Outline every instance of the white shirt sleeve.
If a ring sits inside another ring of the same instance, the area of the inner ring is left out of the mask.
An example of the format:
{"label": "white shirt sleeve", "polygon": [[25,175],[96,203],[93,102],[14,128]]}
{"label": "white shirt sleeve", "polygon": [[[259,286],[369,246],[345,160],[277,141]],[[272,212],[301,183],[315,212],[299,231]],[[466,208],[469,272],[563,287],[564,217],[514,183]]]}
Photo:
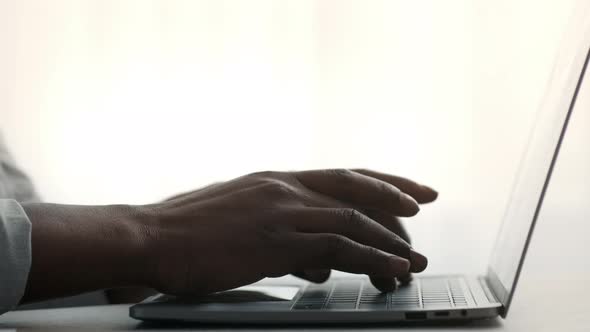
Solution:
{"label": "white shirt sleeve", "polygon": [[23,209],[17,201],[10,199],[0,199],[0,314],[8,311],[16,307],[19,303],[24,294],[25,289],[31,264],[31,223]]}

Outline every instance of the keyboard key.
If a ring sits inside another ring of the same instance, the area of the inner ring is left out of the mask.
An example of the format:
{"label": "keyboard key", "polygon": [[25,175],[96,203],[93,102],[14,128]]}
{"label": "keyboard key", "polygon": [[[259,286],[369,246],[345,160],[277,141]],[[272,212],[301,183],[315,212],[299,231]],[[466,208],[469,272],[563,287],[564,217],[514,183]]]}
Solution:
{"label": "keyboard key", "polygon": [[324,305],[323,303],[319,304],[301,304],[297,303],[293,308],[299,310],[313,310],[322,309]]}

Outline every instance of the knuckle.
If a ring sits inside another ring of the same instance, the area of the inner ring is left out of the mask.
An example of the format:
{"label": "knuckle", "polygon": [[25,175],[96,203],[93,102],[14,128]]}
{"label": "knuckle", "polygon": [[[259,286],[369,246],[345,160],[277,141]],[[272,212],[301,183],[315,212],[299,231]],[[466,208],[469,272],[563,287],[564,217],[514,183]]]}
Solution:
{"label": "knuckle", "polygon": [[388,202],[393,202],[397,204],[401,204],[401,191],[395,186],[388,183],[382,181],[378,181],[377,184],[377,189],[381,194],[385,202],[390,203]]}
{"label": "knuckle", "polygon": [[399,197],[400,191],[394,186],[388,183],[381,181],[377,181],[377,189],[382,193],[383,193],[385,197],[389,196],[390,197],[394,195],[395,199],[399,199]]}
{"label": "knuckle", "polygon": [[263,186],[263,190],[269,195],[273,197],[278,197],[282,198],[289,197],[295,197],[297,194],[297,190],[286,183],[278,180],[267,180]]}
{"label": "knuckle", "polygon": [[269,248],[273,248],[276,250],[283,247],[284,245],[283,241],[282,241],[281,237],[283,233],[278,225],[272,224],[266,224],[260,227],[256,233],[257,235],[257,242],[260,243]]}
{"label": "knuckle", "polygon": [[344,177],[349,177],[353,175],[353,173],[351,170],[343,168],[338,168],[334,169],[328,170],[328,172],[333,174],[337,176]]}
{"label": "knuckle", "polygon": [[330,259],[335,259],[341,253],[343,249],[347,247],[349,243],[349,240],[343,236],[334,234],[331,234],[326,236],[324,240],[326,245],[325,255]]}
{"label": "knuckle", "polygon": [[353,208],[347,208],[339,210],[342,216],[349,225],[356,228],[357,227],[362,227],[366,226],[367,222],[366,218],[357,210]]}
{"label": "knuckle", "polygon": [[272,171],[261,171],[257,172],[249,174],[250,177],[265,179],[269,179],[276,178],[278,174],[278,172]]}
{"label": "knuckle", "polygon": [[371,246],[367,247],[366,248],[367,253],[370,257],[379,258],[377,257],[381,258],[383,255],[382,251],[374,247],[369,247]]}

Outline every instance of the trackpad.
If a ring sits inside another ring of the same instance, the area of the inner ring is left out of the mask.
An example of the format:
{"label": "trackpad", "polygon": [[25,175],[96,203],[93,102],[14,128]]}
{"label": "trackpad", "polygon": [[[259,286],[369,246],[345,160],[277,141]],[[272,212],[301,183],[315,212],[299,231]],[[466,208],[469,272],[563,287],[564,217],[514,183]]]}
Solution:
{"label": "trackpad", "polygon": [[194,299],[203,302],[227,303],[246,302],[287,301],[291,301],[296,296],[299,291],[299,287],[293,286],[246,286],[226,291],[216,293]]}
{"label": "trackpad", "polygon": [[284,310],[290,308],[291,302],[296,296],[300,290],[300,287],[291,285],[251,285],[230,290],[197,297],[177,297],[164,295],[154,299],[152,303],[157,306],[176,307],[192,308],[192,310],[201,310],[208,311],[245,309],[256,310]]}

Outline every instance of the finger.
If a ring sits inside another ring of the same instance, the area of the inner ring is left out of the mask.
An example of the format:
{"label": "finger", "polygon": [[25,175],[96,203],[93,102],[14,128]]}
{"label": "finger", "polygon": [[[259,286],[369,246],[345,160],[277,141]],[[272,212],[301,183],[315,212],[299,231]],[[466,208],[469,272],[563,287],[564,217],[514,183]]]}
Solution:
{"label": "finger", "polygon": [[[389,230],[393,232],[399,236],[408,243],[411,243],[411,240],[406,230],[403,226],[401,222],[397,217],[381,211],[379,210],[370,209],[363,211],[365,215],[378,222]],[[410,273],[406,274],[408,275],[398,277],[398,279],[403,285],[408,283],[413,279]]]}
{"label": "finger", "polygon": [[[376,221],[405,240],[406,242],[410,243],[410,237],[398,218],[396,216],[378,209],[364,208],[358,208],[361,213]],[[344,203],[333,198],[310,190],[306,188],[302,188],[305,192],[305,206],[309,207],[328,208],[357,208],[350,204]]]}
{"label": "finger", "polygon": [[413,279],[413,277],[411,273],[408,274],[397,278],[398,280],[402,285],[406,285],[410,283]]}
{"label": "finger", "polygon": [[[403,226],[399,218],[383,211],[374,209],[365,209],[361,212],[368,216],[399,236],[408,243],[412,243],[410,237],[406,230]],[[330,197],[310,191],[306,196],[313,199],[311,205],[307,206],[338,208],[346,208],[346,205]],[[398,280],[403,284],[408,284],[413,278],[410,272],[409,274],[399,277]],[[389,283],[387,280],[385,283]],[[377,280],[376,282],[381,282]],[[381,281],[382,285],[383,281]]]}
{"label": "finger", "polygon": [[388,292],[395,291],[397,287],[396,277],[389,277],[373,276],[369,276],[371,282],[375,287],[383,292]]}
{"label": "finger", "polygon": [[[399,236],[407,242],[410,243],[410,237],[406,230],[397,216],[393,215],[382,210],[370,208],[359,208],[359,211],[382,225]],[[304,193],[303,197],[305,200],[305,205],[308,207],[335,208],[358,208],[352,205],[342,202],[333,198],[310,190],[305,187],[301,189]]]}
{"label": "finger", "polygon": [[[389,213],[376,209],[366,208],[364,209],[359,209],[360,212],[379,223],[402,238],[406,243],[411,243],[411,238],[398,217]],[[331,197],[312,191],[306,188],[302,188],[305,192],[306,206],[310,207],[333,208],[356,208],[348,203],[348,205]]]}
{"label": "finger", "polygon": [[[381,210],[373,209],[362,209],[363,213],[386,228],[390,231],[396,234],[409,244],[410,242],[410,237],[398,218],[395,216]],[[332,208],[350,208],[346,204],[325,195],[309,191],[304,195],[310,199],[307,201],[308,206]],[[412,271],[417,272],[423,271],[427,265],[427,259],[422,255],[415,255],[412,261]],[[410,273],[408,275],[400,277],[400,282],[408,282],[412,280]],[[408,256],[403,254],[398,254],[398,255],[405,258],[410,259]]]}
{"label": "finger", "polygon": [[433,189],[427,186],[419,184],[411,180],[405,178],[366,169],[353,169],[352,171],[368,176],[381,180],[395,186],[405,193],[411,196],[419,203],[428,203],[434,201],[438,197],[438,193]]}
{"label": "finger", "polygon": [[404,193],[393,185],[384,181],[352,171],[344,169],[334,169],[332,170],[319,170],[296,172],[295,176],[299,181],[303,185],[310,189],[356,206],[363,207],[382,209],[399,216],[412,216],[418,213],[419,209],[418,203],[410,196]]}
{"label": "finger", "polygon": [[318,208],[303,208],[293,210],[293,217],[285,219],[294,229],[300,232],[313,233],[329,233],[341,235],[347,238],[364,245],[370,246],[394,255],[410,260],[411,264],[411,271],[416,272],[422,271],[426,268],[427,258],[412,249],[410,245],[399,236],[375,221],[356,210],[348,208],[342,209]]}
{"label": "finger", "polygon": [[385,227],[399,236],[408,243],[411,243],[411,239],[408,233],[402,224],[398,217],[382,211],[374,209],[363,209],[362,213],[366,215],[370,218],[376,221]]}
{"label": "finger", "polygon": [[307,269],[292,274],[295,276],[315,283],[322,283],[328,280],[330,276],[332,270],[328,269]]}
{"label": "finger", "polygon": [[[390,278],[407,274],[410,267],[410,262],[403,258],[385,252],[375,248],[358,243],[352,240],[340,235],[326,233],[312,234],[299,233],[293,236],[293,240],[298,249],[292,252],[290,261],[294,268],[299,269],[336,269],[345,272]],[[382,285],[375,285],[383,288],[379,290],[386,291],[391,289]]]}

